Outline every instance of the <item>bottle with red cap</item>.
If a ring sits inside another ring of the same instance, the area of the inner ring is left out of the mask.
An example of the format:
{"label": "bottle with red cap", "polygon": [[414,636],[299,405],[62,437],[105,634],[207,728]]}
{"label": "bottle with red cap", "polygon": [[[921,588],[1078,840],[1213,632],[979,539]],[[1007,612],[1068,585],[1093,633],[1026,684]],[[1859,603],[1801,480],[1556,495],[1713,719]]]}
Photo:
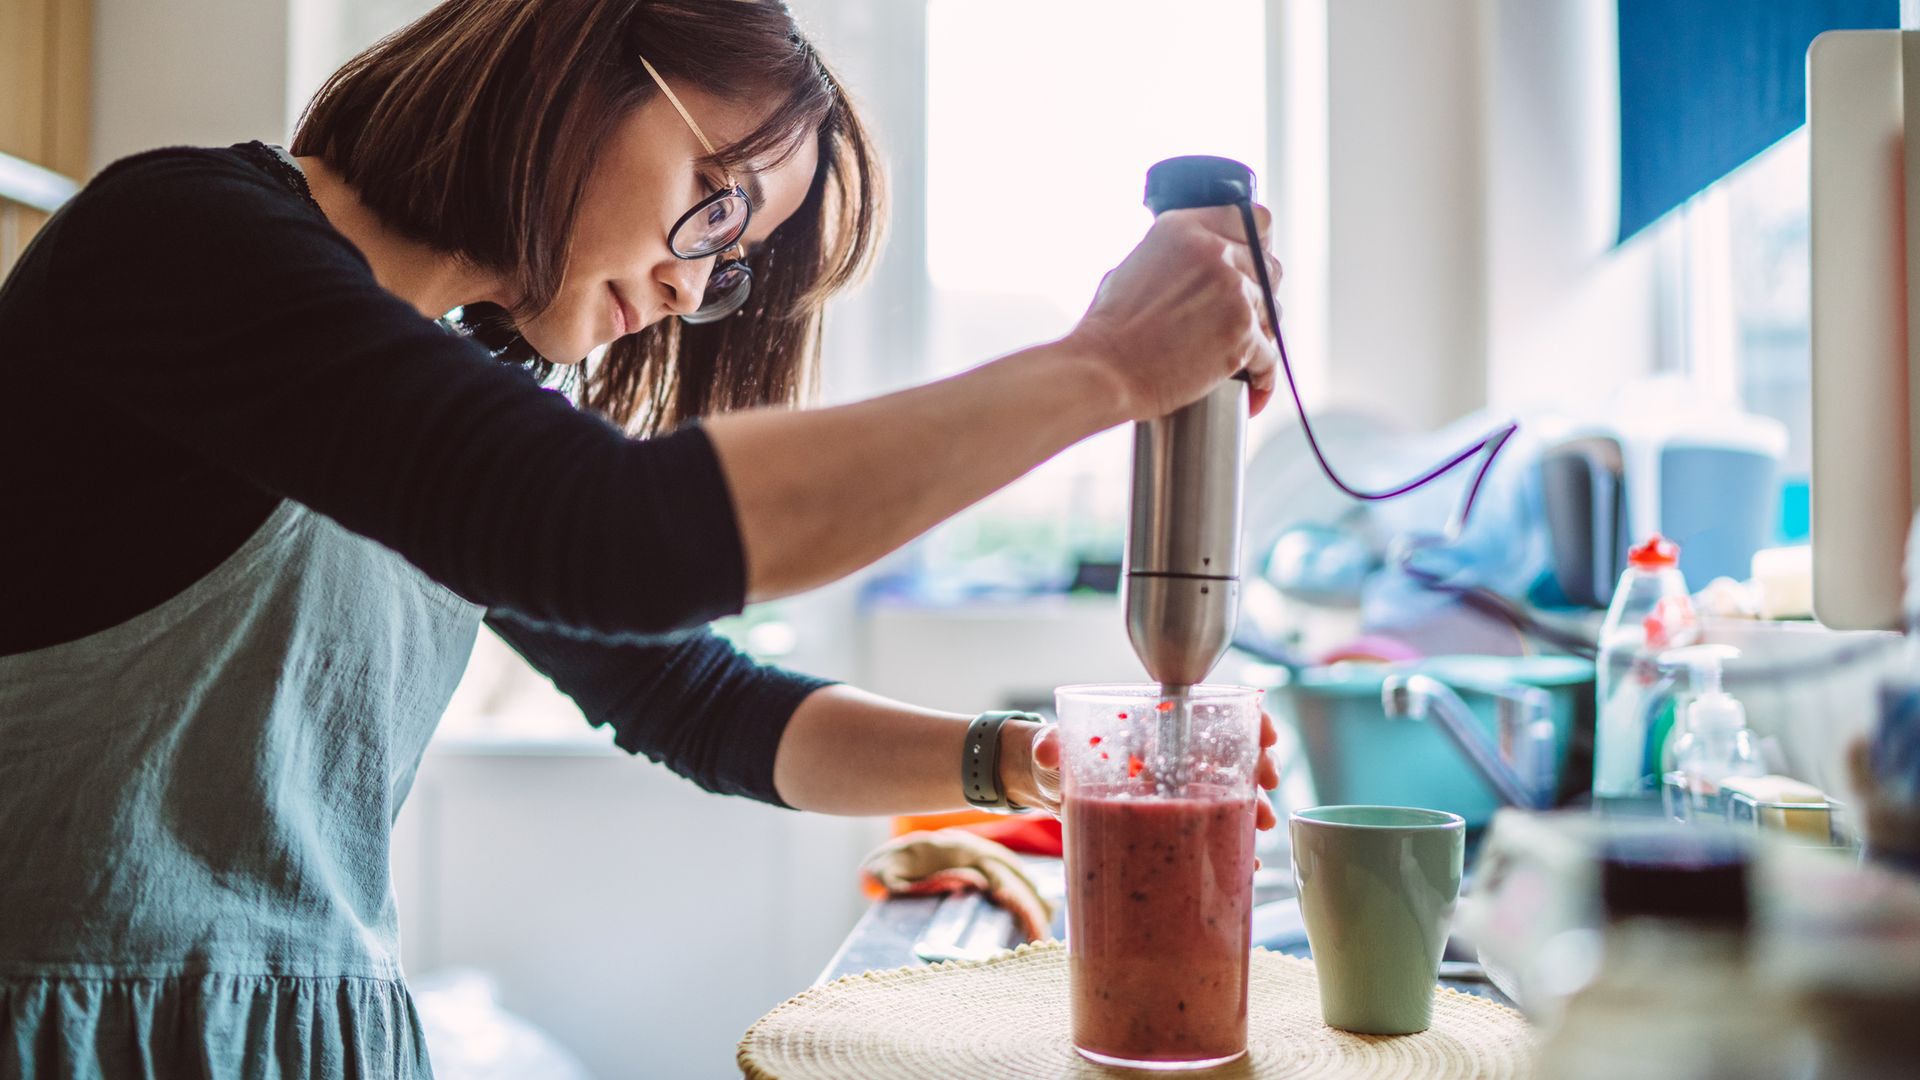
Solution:
{"label": "bottle with red cap", "polygon": [[1615,592],[1602,629],[1596,675],[1597,695],[1593,790],[1596,806],[1618,801],[1647,799],[1658,791],[1658,778],[1649,766],[1648,739],[1652,718],[1647,714],[1660,673],[1657,657],[1666,650],[1692,644],[1696,634],[1696,618],[1687,586],[1678,567],[1679,546],[1657,534],[1629,552],[1628,566]]}

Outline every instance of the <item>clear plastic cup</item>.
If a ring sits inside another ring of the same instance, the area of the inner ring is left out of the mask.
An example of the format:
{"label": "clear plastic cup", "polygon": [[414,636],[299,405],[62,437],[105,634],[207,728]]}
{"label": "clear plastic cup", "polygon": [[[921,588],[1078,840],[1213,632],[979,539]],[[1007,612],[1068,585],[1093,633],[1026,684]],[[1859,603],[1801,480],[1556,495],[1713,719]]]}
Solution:
{"label": "clear plastic cup", "polygon": [[1061,739],[1073,1041],[1081,1055],[1101,1064],[1153,1069],[1205,1068],[1245,1053],[1261,691],[1235,686],[1197,686],[1187,693],[1189,720],[1182,726],[1180,705],[1164,700],[1157,684],[1068,686],[1055,692]]}

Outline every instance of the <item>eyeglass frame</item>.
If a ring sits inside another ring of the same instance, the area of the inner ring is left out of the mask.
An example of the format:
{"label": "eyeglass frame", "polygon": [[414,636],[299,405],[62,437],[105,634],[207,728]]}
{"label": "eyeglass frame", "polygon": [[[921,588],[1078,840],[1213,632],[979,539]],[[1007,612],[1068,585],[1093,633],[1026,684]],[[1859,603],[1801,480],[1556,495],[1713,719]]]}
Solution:
{"label": "eyeglass frame", "polygon": [[[724,187],[699,201],[676,221],[667,234],[669,250],[677,258],[689,261],[722,256],[737,251],[740,257],[732,259],[719,258],[708,281],[709,290],[713,281],[726,273],[736,270],[745,277],[738,302],[724,311],[702,318],[698,309],[690,315],[679,316],[683,322],[698,324],[717,321],[735,313],[744,305],[752,290],[753,275],[742,238],[750,226],[754,209],[753,200],[729,172],[723,176]],[[705,254],[683,255],[673,240],[679,231],[704,210],[729,197],[738,197],[747,210],[732,244]],[[654,66],[642,55],[639,61],[710,158],[717,155],[716,149]],[[703,290],[703,303],[708,290]]]}

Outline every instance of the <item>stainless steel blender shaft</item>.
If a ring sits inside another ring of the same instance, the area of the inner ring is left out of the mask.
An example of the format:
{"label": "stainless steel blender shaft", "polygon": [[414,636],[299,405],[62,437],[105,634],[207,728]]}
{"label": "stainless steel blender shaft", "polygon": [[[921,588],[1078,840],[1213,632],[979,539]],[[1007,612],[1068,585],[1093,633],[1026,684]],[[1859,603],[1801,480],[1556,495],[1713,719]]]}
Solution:
{"label": "stainless steel blender shaft", "polygon": [[1151,678],[1171,689],[1200,684],[1226,651],[1237,621],[1244,448],[1248,405],[1248,383],[1229,378],[1199,400],[1164,417],[1136,424],[1131,511],[1124,599],[1129,639]]}

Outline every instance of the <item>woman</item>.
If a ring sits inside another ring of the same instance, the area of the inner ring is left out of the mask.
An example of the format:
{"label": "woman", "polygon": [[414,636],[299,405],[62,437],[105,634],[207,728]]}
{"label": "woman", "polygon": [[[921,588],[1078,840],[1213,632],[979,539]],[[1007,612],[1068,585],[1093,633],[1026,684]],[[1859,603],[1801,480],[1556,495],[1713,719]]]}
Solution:
{"label": "woman", "polygon": [[[860,120],[781,4],[738,0],[452,0],[342,68],[312,103],[288,154],[263,145],[158,151],[110,165],[45,228],[0,292],[0,357],[12,377],[0,408],[9,525],[0,546],[0,1075],[427,1075],[426,1055],[401,977],[387,865],[389,828],[483,618],[630,749],[713,789],[822,813],[884,814],[958,805],[968,721],[752,663],[702,627],[713,618],[833,580],[877,558],[1091,432],[1177,407],[1244,366],[1264,399],[1275,357],[1252,305],[1251,261],[1228,213],[1168,213],[1112,274],[1073,333],[932,385],[839,409],[783,410],[812,377],[822,300],[857,275],[873,251],[880,171]],[[991,735],[1002,762],[975,799],[1051,807],[1043,773],[1057,751],[1018,720]],[[555,365],[569,369],[584,409],[538,384]],[[459,308],[458,335],[434,323]],[[49,392],[21,390],[45,370]]]}

